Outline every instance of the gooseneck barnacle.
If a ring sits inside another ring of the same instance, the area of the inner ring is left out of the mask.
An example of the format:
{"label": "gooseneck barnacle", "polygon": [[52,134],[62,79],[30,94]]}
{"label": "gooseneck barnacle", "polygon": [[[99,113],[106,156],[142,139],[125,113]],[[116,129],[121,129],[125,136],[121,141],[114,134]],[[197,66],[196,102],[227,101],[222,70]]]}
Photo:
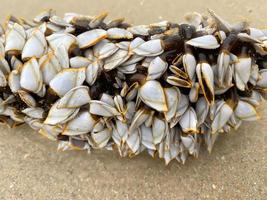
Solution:
{"label": "gooseneck barnacle", "polygon": [[57,16],[52,9],[38,15],[31,21],[11,16],[0,29],[0,121],[11,128],[26,123],[41,134],[58,142],[58,148],[63,150],[74,149],[90,150],[103,148],[118,151],[121,156],[135,156],[146,150],[153,157],[157,155],[165,160],[166,165],[173,159],[183,163],[189,155],[198,156],[201,143],[210,151],[219,133],[228,132],[239,127],[242,121],[251,121],[259,118],[256,108],[267,95],[267,31],[249,27],[246,22],[231,25],[209,9],[210,17],[195,13],[186,16],[186,23],[180,24],[164,21],[148,25],[131,26],[121,18],[106,22],[107,12],[93,17],[67,12],[63,18]]}

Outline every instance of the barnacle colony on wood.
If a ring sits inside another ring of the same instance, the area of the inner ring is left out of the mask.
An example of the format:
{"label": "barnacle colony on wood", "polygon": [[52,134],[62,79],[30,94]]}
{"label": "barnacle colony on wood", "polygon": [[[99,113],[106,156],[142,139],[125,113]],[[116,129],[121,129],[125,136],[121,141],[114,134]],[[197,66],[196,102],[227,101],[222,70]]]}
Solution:
{"label": "barnacle colony on wood", "polygon": [[85,16],[74,13],[68,13],[62,18],[57,16],[52,9],[38,15],[31,21],[10,16],[0,30],[0,121],[12,127],[25,123],[50,139],[58,141],[58,148],[63,150],[72,149],[90,150],[103,148],[117,150],[122,157],[137,155],[146,150],[151,156],[163,158],[167,164],[174,159],[184,163],[188,155],[198,156],[200,145],[205,144],[210,152],[219,133],[237,129],[243,121],[249,121],[258,119],[256,108],[266,96],[267,86],[267,31],[248,27],[247,22],[231,25],[209,9],[209,17],[194,13],[186,15],[186,23],[178,24],[165,21],[148,25],[131,26],[121,18],[106,22],[107,13],[103,13],[97,16]]}

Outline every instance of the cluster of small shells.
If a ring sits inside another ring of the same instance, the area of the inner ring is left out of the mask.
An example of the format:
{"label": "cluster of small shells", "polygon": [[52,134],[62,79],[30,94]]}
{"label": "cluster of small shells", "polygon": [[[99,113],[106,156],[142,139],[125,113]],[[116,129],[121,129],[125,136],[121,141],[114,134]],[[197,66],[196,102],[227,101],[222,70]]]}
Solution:
{"label": "cluster of small shells", "polygon": [[252,121],[258,118],[256,108],[267,95],[267,31],[249,27],[246,22],[230,24],[209,9],[209,16],[203,16],[197,13],[187,14],[183,25],[164,21],[148,25],[131,26],[121,18],[106,22],[107,13],[103,13],[97,16],[86,16],[67,12],[63,18],[57,16],[52,9],[38,15],[31,21],[10,16],[0,30],[0,121],[12,127],[26,123],[35,130],[50,139],[58,141],[58,148],[62,150],[73,149],[87,150],[100,149],[117,150],[122,157],[137,155],[144,151],[164,159],[167,165],[173,159],[183,163],[189,155],[198,156],[201,144],[205,145],[210,152],[219,133],[226,133],[239,127],[242,121]]}

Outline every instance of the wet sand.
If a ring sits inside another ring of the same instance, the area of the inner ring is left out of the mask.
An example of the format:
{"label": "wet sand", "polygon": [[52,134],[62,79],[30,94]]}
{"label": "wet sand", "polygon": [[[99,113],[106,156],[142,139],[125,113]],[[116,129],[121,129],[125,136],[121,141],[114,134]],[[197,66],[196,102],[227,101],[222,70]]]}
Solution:
{"label": "wet sand", "polygon": [[[145,154],[132,159],[122,159],[115,153],[104,151],[93,152],[90,156],[84,152],[57,152],[56,144],[39,135],[26,126],[19,127],[11,130],[0,125],[0,200],[43,200],[118,199],[196,199],[253,199],[260,200],[266,199],[267,193],[267,164],[266,160],[267,128],[267,102],[259,108],[262,117],[261,121],[245,123],[239,130],[226,135],[221,135],[210,156],[204,149],[198,159],[191,158],[183,165],[173,162],[165,168],[164,162],[158,159],[154,160]],[[251,1],[241,0],[237,1],[227,0],[215,1],[211,0],[193,1],[183,0],[179,1],[169,0],[162,1],[158,0],[134,1],[86,0],[72,1],[48,0],[44,1],[38,0],[1,0],[0,8],[1,14],[1,21],[9,14],[31,18],[39,12],[47,8],[55,8],[59,15],[71,11],[86,14],[93,15],[103,11],[109,11],[111,18],[125,16],[128,22],[136,24],[156,22],[164,19],[181,23],[184,14],[191,11],[204,12],[209,7],[232,22],[244,19],[251,21],[254,26],[261,27],[267,26],[267,3],[263,0]]]}

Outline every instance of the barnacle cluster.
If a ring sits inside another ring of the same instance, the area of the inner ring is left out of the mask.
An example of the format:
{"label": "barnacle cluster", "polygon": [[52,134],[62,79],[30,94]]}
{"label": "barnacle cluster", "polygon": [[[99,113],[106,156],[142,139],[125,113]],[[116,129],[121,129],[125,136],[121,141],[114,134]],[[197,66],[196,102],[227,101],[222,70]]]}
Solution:
{"label": "barnacle cluster", "polygon": [[267,78],[267,31],[249,27],[246,22],[230,24],[209,9],[209,16],[203,16],[197,13],[187,14],[184,23],[180,24],[164,21],[148,25],[131,26],[121,18],[106,22],[107,13],[103,13],[97,16],[85,16],[74,13],[66,13],[62,19],[51,9],[38,15],[31,21],[10,16],[0,30],[0,121],[12,127],[26,123],[35,130],[50,139],[58,141],[58,148],[63,150],[74,149],[92,150],[105,148],[118,151],[121,156],[134,156],[146,150],[151,156],[162,157],[167,165],[173,159],[183,163],[189,155],[198,156],[201,144],[205,144],[210,152],[219,133],[225,133],[238,128],[242,121],[250,121],[258,118],[256,108],[266,96]]}

